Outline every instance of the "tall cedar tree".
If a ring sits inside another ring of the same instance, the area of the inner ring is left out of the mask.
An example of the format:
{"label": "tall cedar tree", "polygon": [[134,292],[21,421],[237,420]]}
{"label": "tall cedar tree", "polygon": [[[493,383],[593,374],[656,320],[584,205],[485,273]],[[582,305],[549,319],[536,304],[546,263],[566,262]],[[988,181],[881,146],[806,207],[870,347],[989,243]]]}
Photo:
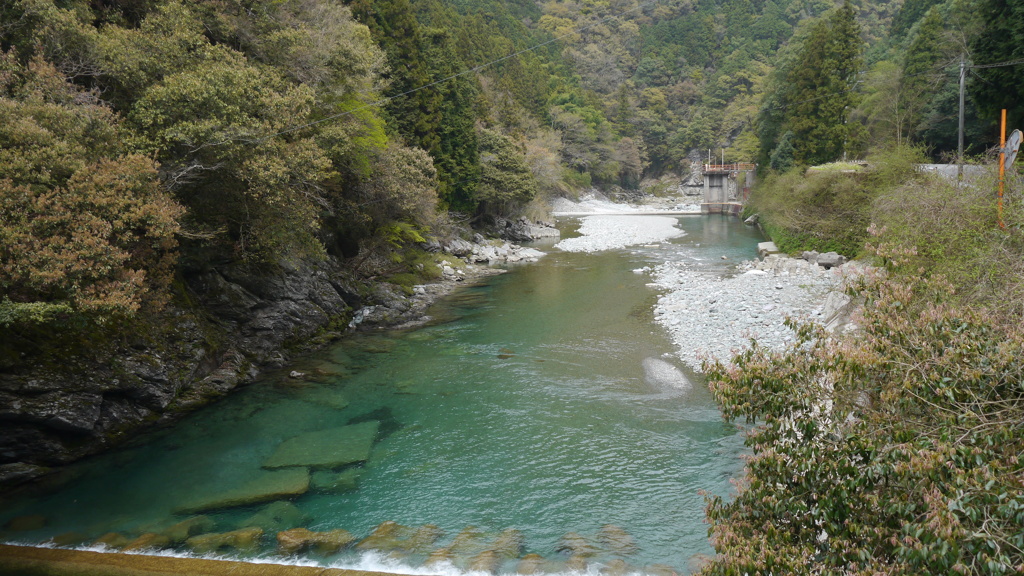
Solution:
{"label": "tall cedar tree", "polygon": [[798,59],[788,75],[787,114],[787,127],[793,134],[794,160],[800,164],[817,164],[837,160],[843,153],[850,130],[846,122],[849,111],[857,104],[854,89],[862,63],[861,55],[863,46],[860,35],[861,30],[855,19],[855,12],[848,2],[827,18],[817,23],[804,43]]}
{"label": "tall cedar tree", "polygon": [[373,38],[385,51],[389,67],[386,76],[390,83],[386,95],[393,98],[386,106],[389,122],[406,140],[408,144],[419,147],[435,155],[439,142],[437,128],[440,121],[442,96],[436,88],[430,88],[409,92],[427,85],[432,81],[423,53],[421,31],[409,0],[355,0],[348,5],[360,22],[370,28]]}
{"label": "tall cedar tree", "polygon": [[936,90],[944,78],[942,67],[942,40],[943,30],[942,19],[937,9],[932,8],[922,20],[905,53],[902,72],[902,85],[900,93],[900,106],[907,119],[905,126],[907,133],[902,136],[916,135],[924,118],[926,106],[936,97]]}
{"label": "tall cedar tree", "polygon": [[[976,65],[992,64],[1024,58],[1024,3],[1019,0],[982,0],[977,4],[985,27],[984,33],[978,35],[973,44],[973,58]],[[972,84],[972,93],[983,116],[997,119],[1000,109],[1007,109],[1009,126],[1017,128],[1024,124],[1024,101],[1020,97],[1024,84],[1024,63],[1008,66],[981,69],[975,70],[980,80]]]}

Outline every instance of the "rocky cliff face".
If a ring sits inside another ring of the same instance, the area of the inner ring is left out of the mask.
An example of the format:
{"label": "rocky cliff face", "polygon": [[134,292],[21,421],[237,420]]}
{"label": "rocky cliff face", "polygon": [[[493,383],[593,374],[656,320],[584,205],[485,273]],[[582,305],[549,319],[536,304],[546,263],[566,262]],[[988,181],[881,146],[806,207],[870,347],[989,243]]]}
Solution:
{"label": "rocky cliff face", "polygon": [[424,248],[445,251],[460,267],[443,266],[441,281],[431,286],[417,286],[411,297],[389,283],[368,284],[332,259],[286,265],[270,276],[251,273],[238,266],[206,269],[188,274],[185,279],[189,303],[172,305],[143,331],[126,335],[116,343],[85,343],[83,354],[0,375],[0,486],[27,481],[46,473],[50,469],[121,443],[140,428],[169,421],[254,379],[261,368],[285,366],[290,353],[323,343],[360,322],[373,326],[411,325],[422,318],[427,305],[462,282],[500,271],[487,266],[536,259],[542,253],[512,244],[488,242],[480,236],[473,242],[455,239]]}
{"label": "rocky cliff face", "polygon": [[146,331],[82,355],[15,372],[0,374],[0,485],[20,482],[44,474],[49,467],[59,466],[118,443],[141,426],[161,422],[207,402],[254,378],[261,366],[284,366],[289,348],[314,339],[326,331],[347,326],[353,311],[362,305],[358,285],[332,260],[314,264],[304,263],[283,268],[273,276],[255,276],[238,268],[208,269],[186,278],[195,306],[171,306]]}

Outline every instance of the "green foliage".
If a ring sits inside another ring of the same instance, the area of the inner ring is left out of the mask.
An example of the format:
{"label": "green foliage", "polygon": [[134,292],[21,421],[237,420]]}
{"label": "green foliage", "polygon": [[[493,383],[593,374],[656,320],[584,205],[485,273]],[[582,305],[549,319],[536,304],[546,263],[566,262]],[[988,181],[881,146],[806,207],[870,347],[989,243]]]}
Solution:
{"label": "green foliage", "polygon": [[[978,0],[976,11],[984,25],[984,32],[975,36],[971,47],[974,63],[980,65],[1018,60],[1024,57],[1024,6],[1018,0]],[[1024,85],[1024,66],[1017,65],[980,69],[976,71],[979,80],[971,83],[971,93],[979,104],[980,111],[990,118],[998,118],[999,110],[1007,109],[1010,126],[1020,126],[1024,121],[1024,104],[1019,97],[1019,87]]]}
{"label": "green foliage", "polygon": [[526,161],[523,153],[511,139],[492,130],[481,128],[479,133],[482,173],[480,185],[477,191],[477,198],[483,210],[489,213],[507,214],[511,206],[522,205],[528,202],[536,195],[537,189],[536,181]]}
{"label": "green foliage", "polygon": [[[850,4],[845,4],[826,18],[816,23],[803,43],[797,59],[786,73],[781,103],[785,107],[783,125],[793,133],[792,143],[794,160],[797,164],[810,165],[833,161],[840,157],[846,149],[850,128],[846,121],[849,110],[856,104],[856,95],[853,90],[861,64],[862,42],[860,36],[861,30],[855,19],[855,14]],[[762,141],[762,147],[774,149],[777,144]]]}
{"label": "green foliage", "polygon": [[921,150],[908,147],[893,147],[880,152],[869,159],[868,169],[854,171],[832,170],[809,170],[795,168],[783,173],[770,173],[755,187],[751,198],[752,210],[761,214],[762,227],[784,253],[798,253],[805,250],[834,251],[852,257],[861,253],[868,238],[868,227],[872,220],[872,201],[922,177],[915,170],[915,164],[924,160]]}
{"label": "green foliage", "polygon": [[3,323],[9,327],[77,318],[97,322],[134,315],[144,303],[162,304],[174,264],[178,219],[183,211],[162,189],[153,160],[139,155],[120,156],[117,118],[106,108],[64,81],[53,67],[36,57],[26,68],[18,65],[13,52],[0,56],[0,165],[0,288],[4,294]]}
{"label": "green foliage", "polygon": [[[756,346],[736,358],[732,367],[718,363],[707,366],[711,388],[728,419],[760,420],[746,438],[753,451],[739,495],[730,503],[716,496],[708,501],[712,540],[719,554],[701,574],[834,573],[857,574],[1016,574],[1024,559],[1024,494],[1019,461],[1024,439],[1019,423],[1024,414],[1024,374],[1018,359],[1024,351],[1024,337],[1018,328],[1002,331],[986,320],[984,312],[967,309],[951,299],[950,284],[915,279],[916,271],[898,263],[890,269],[895,278],[870,280],[857,291],[866,303],[858,337],[840,341],[816,326],[798,326],[798,344],[776,354]],[[897,251],[884,254],[898,262]]]}

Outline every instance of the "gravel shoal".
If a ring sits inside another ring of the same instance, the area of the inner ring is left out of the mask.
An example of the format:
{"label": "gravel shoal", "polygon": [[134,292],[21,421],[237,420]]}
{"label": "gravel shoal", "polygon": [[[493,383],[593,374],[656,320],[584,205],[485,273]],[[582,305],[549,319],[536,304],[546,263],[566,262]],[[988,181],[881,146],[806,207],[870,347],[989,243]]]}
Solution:
{"label": "gravel shoal", "polygon": [[637,271],[653,273],[654,285],[667,291],[659,299],[654,311],[656,320],[669,331],[680,359],[695,370],[700,370],[702,358],[718,359],[728,362],[738,352],[749,347],[752,337],[761,345],[779,351],[796,340],[794,332],[783,324],[787,317],[824,322],[833,311],[826,308],[828,294],[840,287],[846,275],[855,271],[856,267],[827,270],[804,261],[785,257],[771,256],[765,260],[744,263],[736,276],[723,278],[690,268],[684,263],[671,262]]}
{"label": "gravel shoal", "polygon": [[641,244],[660,242],[667,239],[683,235],[683,231],[675,226],[677,218],[669,216],[631,215],[596,215],[583,218],[579,231],[582,236],[561,240],[554,247],[569,252],[590,252],[606,250]]}

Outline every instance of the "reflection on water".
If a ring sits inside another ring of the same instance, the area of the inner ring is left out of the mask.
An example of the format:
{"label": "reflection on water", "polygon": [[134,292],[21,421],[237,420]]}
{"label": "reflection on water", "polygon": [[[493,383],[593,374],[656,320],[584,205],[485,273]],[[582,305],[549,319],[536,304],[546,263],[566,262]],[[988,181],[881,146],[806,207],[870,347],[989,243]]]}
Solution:
{"label": "reflection on water", "polygon": [[612,572],[659,572],[664,564],[685,572],[695,555],[711,553],[699,490],[728,495],[730,478],[739,472],[741,441],[733,428],[724,424],[702,381],[670,359],[671,344],[649,316],[657,295],[633,269],[671,259],[685,259],[719,274],[754,254],[758,235],[731,218],[681,217],[687,235],[662,245],[598,254],[557,253],[454,295],[431,311],[437,322],[414,331],[360,334],[248,387],[129,448],[84,462],[66,488],[36,499],[21,497],[4,505],[0,521],[8,523],[7,540],[167,548],[244,557],[273,555],[279,548],[322,563],[398,562],[410,566],[452,566],[461,570],[558,572],[599,565]]}

